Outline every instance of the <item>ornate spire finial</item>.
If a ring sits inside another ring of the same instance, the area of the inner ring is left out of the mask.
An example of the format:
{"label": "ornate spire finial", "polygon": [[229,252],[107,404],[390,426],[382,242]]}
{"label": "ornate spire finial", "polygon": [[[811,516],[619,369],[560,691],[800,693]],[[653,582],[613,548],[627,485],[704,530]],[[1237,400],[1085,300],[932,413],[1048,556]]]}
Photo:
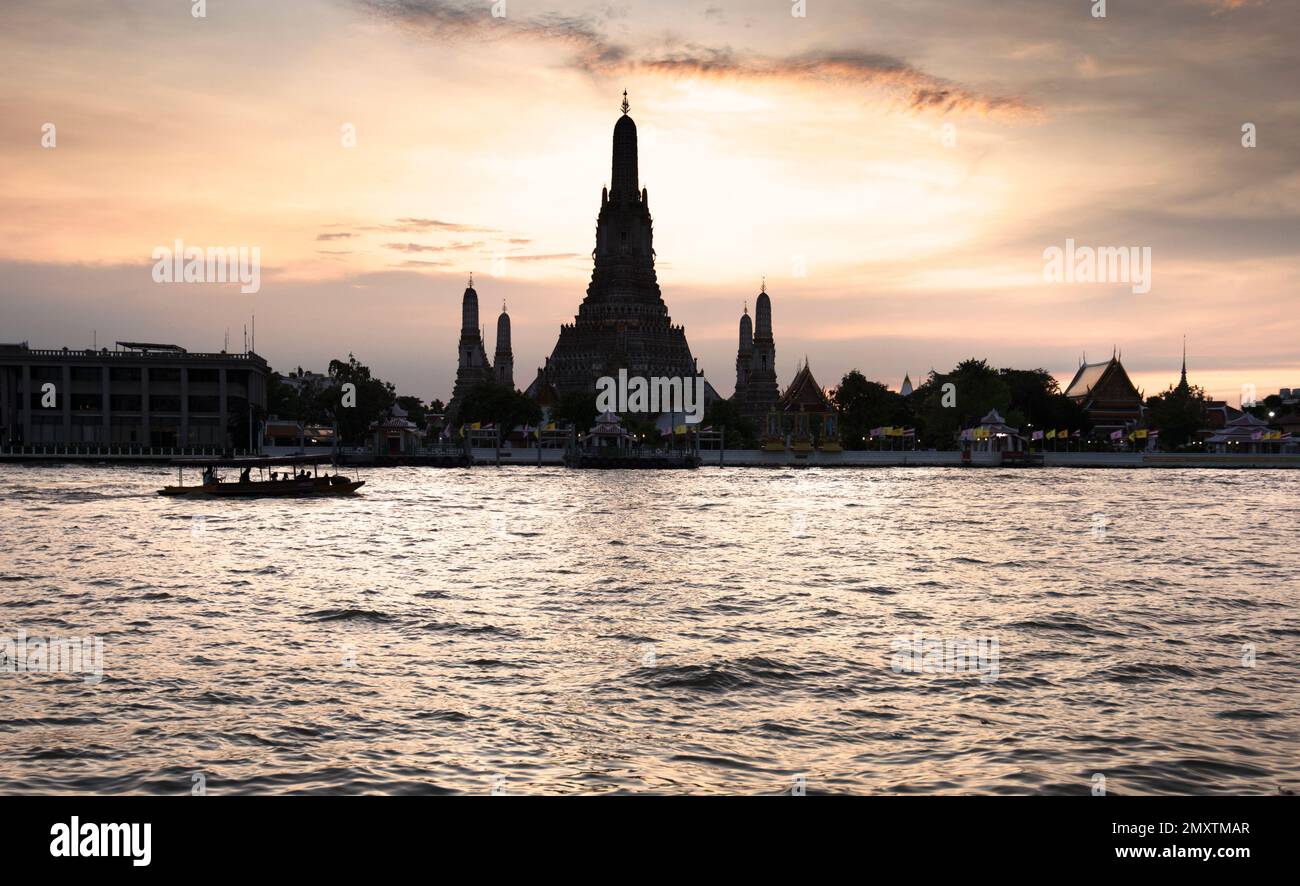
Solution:
{"label": "ornate spire finial", "polygon": [[474,287],[473,274],[472,270],[469,275],[468,288],[472,289]]}
{"label": "ornate spire finial", "polygon": [[623,101],[621,107],[622,112],[625,116],[630,112],[630,105],[628,99],[628,94],[625,88],[623,95]]}
{"label": "ornate spire finial", "polygon": [[747,316],[747,300],[745,300],[743,304],[743,314]]}
{"label": "ornate spire finial", "polygon": [[507,313],[507,307],[506,302],[503,298],[503,302],[502,313]]}
{"label": "ornate spire finial", "polygon": [[766,279],[764,275],[762,278],[761,293],[766,293]]}

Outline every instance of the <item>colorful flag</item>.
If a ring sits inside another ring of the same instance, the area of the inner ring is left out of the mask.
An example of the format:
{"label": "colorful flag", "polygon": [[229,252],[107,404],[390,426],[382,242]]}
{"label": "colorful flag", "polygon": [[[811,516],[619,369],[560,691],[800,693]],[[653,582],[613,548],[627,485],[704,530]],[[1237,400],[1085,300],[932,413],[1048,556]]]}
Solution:
{"label": "colorful flag", "polygon": [[1115,430],[1110,435],[1110,439],[1114,441],[1118,441],[1123,439],[1123,430]]}
{"label": "colorful flag", "polygon": [[1031,436],[1031,440],[1038,441],[1044,439],[1044,432],[1040,430],[1041,431],[1034,431]]}
{"label": "colorful flag", "polygon": [[1045,435],[1045,439],[1053,440],[1056,439],[1056,430],[1048,430]]}

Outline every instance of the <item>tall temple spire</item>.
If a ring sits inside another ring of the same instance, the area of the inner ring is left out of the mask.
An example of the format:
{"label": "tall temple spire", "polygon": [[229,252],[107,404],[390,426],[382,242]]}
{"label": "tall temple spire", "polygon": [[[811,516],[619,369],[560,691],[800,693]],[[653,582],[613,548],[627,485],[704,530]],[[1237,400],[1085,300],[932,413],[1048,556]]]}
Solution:
{"label": "tall temple spire", "polygon": [[486,355],[482,330],[480,326],[478,296],[473,286],[472,272],[462,299],[462,323],[458,351],[458,365],[452,398],[448,406],[448,414],[453,424],[458,423],[459,409],[468,391],[481,382],[490,381],[493,377],[492,367]]}
{"label": "tall temple spire", "polygon": [[1183,341],[1183,351],[1181,372],[1180,376],[1180,380],[1176,388],[1178,392],[1185,394],[1189,392],[1190,388],[1187,376],[1186,349],[1186,337],[1184,334]]}
{"label": "tall temple spire", "polygon": [[771,298],[767,291],[764,276],[757,300],[751,336],[747,306],[741,322],[741,345],[738,351],[737,370],[737,389],[734,398],[742,413],[761,428],[767,420],[768,413],[779,399],[779,388],[776,375],[775,349],[772,330]]}
{"label": "tall temple spire", "polygon": [[513,357],[511,337],[511,321],[506,309],[506,304],[503,299],[502,311],[498,319],[496,333],[496,344],[494,361],[495,375],[498,383],[513,390],[515,386],[513,371]]}
{"label": "tall temple spire", "polygon": [[479,315],[477,294],[473,286],[473,279],[471,274],[468,286],[464,292],[462,306],[462,335],[477,333],[479,329]]}
{"label": "tall temple spire", "polygon": [[630,108],[625,97],[622,115],[617,122],[614,129],[611,183],[609,194],[610,199],[616,201],[621,200],[636,201],[639,196],[638,173],[638,142],[636,125],[628,113]]}
{"label": "tall temple spire", "polygon": [[[639,188],[637,126],[626,108],[613,127],[611,185],[602,195],[597,221],[591,280],[573,323],[563,325],[546,367],[543,381],[561,395],[570,391],[592,392],[596,380],[624,369],[646,377],[694,377],[698,371],[682,326],[673,323],[661,293],[655,269],[654,232],[646,192]],[[706,394],[711,398],[717,395],[706,385]],[[528,390],[539,389],[536,380]]]}

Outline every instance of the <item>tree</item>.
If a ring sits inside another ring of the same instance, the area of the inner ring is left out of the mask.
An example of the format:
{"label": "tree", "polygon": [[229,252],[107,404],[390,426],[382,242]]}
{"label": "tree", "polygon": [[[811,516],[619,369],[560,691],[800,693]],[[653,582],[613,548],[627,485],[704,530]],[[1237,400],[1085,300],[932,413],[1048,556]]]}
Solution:
{"label": "tree", "polygon": [[1160,430],[1159,443],[1162,449],[1175,449],[1184,447],[1196,439],[1198,431],[1208,425],[1207,399],[1203,388],[1181,384],[1169,386],[1165,392],[1147,399],[1148,424]]}
{"label": "tree", "polygon": [[[329,376],[333,384],[320,396],[325,410],[338,429],[338,435],[343,445],[358,445],[363,442],[372,423],[382,421],[395,401],[395,390],[393,385],[371,375],[370,369],[357,361],[354,355],[349,354],[348,361],[330,360]],[[343,387],[350,384],[355,386],[355,404],[351,406],[353,389]]]}
{"label": "tree", "polygon": [[940,374],[932,371],[924,384],[915,390],[911,398],[917,421],[919,437],[926,445],[944,449],[956,448],[958,431],[964,428],[974,427],[990,410],[995,409],[1010,421],[1011,394],[1007,381],[985,361],[972,358],[961,362],[950,373]]}
{"label": "tree", "polygon": [[1064,396],[1055,377],[1043,369],[1022,370],[1003,367],[999,373],[1007,384],[1010,395],[1009,409],[1005,417],[1009,423],[1027,432],[1031,426],[1036,429],[1057,429],[1084,430],[1089,423],[1086,412],[1081,406]]}
{"label": "tree", "polygon": [[429,411],[420,398],[410,395],[396,396],[396,404],[406,412],[410,421],[419,427],[424,427],[426,417]]}
{"label": "tree", "polygon": [[459,409],[459,419],[462,424],[476,423],[500,425],[504,433],[520,425],[536,425],[541,419],[541,408],[535,401],[510,387],[492,382],[481,382],[466,393]]}
{"label": "tree", "polygon": [[573,424],[580,432],[584,432],[593,425],[598,414],[596,406],[596,393],[593,389],[570,390],[561,394],[552,414],[557,426]]}
{"label": "tree", "polygon": [[[280,418],[307,423],[327,423],[332,420],[331,401],[332,387],[315,380],[305,380],[295,384],[288,384],[279,373],[272,373],[268,380],[267,395],[267,412]],[[303,373],[300,368],[296,373],[290,373],[289,378],[302,378]]]}
{"label": "tree", "polygon": [[855,369],[844,376],[839,386],[829,394],[839,413],[840,436],[846,447],[852,449],[866,449],[867,443],[866,438],[872,428],[907,424],[908,410],[903,398],[879,382],[867,380],[861,372]]}
{"label": "tree", "polygon": [[739,406],[731,400],[717,399],[706,407],[703,425],[723,432],[725,442],[728,448],[741,449],[753,449],[758,447],[757,430],[753,422],[741,413]]}

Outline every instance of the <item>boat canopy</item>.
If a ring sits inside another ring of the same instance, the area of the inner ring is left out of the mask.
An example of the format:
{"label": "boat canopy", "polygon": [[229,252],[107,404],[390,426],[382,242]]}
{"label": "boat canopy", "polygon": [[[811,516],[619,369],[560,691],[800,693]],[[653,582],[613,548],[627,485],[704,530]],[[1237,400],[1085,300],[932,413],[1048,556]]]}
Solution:
{"label": "boat canopy", "polygon": [[335,459],[331,453],[323,455],[291,455],[271,457],[201,458],[172,460],[170,465],[180,467],[256,467],[313,464],[332,463]]}

